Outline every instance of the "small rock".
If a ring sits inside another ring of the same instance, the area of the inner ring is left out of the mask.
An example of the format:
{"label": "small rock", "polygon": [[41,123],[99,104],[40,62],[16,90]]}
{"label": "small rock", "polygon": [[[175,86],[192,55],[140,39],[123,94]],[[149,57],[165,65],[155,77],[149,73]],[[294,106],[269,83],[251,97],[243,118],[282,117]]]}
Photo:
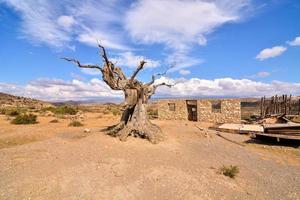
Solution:
{"label": "small rock", "polygon": [[85,134],[86,133],[90,133],[91,131],[92,130],[85,128],[87,129],[84,129]]}

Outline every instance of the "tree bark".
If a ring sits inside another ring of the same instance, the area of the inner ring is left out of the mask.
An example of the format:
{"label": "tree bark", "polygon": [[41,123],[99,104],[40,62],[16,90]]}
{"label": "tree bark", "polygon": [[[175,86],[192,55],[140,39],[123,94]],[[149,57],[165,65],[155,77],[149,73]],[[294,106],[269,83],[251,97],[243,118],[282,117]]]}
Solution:
{"label": "tree bark", "polygon": [[[164,75],[168,70],[163,73],[157,74],[152,76],[151,82],[147,83],[143,83],[135,79],[137,75],[143,68],[146,62],[142,60],[137,67],[130,78],[126,78],[126,77],[122,70],[113,63],[109,61],[105,50],[103,46],[98,45],[102,52],[101,56],[102,56],[104,64],[103,67],[96,65],[82,65],[79,61],[72,58],[62,58],[65,60],[75,63],[78,67],[85,68],[90,68],[97,69],[101,71],[103,80],[111,89],[116,90],[123,90],[125,97],[125,106],[124,111],[121,117],[119,124],[108,128],[107,134],[117,137],[119,137],[121,141],[126,141],[129,135],[136,137],[146,138],[153,143],[157,143],[165,139],[165,137],[160,128],[156,125],[151,123],[148,118],[146,107],[147,102],[156,91],[157,87],[165,85],[169,87],[173,86],[171,85],[164,83],[154,85],[156,76]],[[171,67],[167,68],[170,69]]]}
{"label": "tree bark", "polygon": [[136,97],[133,92],[126,96],[125,101],[130,104],[126,106],[121,117],[120,123],[112,128],[112,129],[107,131],[107,134],[115,137],[119,137],[121,141],[126,141],[128,136],[132,135],[131,136],[144,138],[155,144],[163,141],[166,137],[158,126],[150,122],[147,113],[147,105],[145,101],[143,92],[138,92],[137,102],[133,105],[129,103],[135,99]]}

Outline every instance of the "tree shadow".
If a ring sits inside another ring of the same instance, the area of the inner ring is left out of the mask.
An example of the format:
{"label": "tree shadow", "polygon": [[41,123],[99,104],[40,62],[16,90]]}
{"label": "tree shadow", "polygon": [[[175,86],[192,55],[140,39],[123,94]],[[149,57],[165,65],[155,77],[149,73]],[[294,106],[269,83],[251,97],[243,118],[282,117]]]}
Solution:
{"label": "tree shadow", "polygon": [[114,124],[116,125],[109,126],[104,128],[99,131],[101,132],[107,132],[112,130],[119,124]]}
{"label": "tree shadow", "polygon": [[272,137],[258,135],[254,138],[252,138],[244,142],[244,143],[249,144],[267,145],[270,146],[285,146],[289,147],[298,148],[300,147],[300,140],[286,139],[279,138],[281,139],[278,142],[277,139],[278,138]]}

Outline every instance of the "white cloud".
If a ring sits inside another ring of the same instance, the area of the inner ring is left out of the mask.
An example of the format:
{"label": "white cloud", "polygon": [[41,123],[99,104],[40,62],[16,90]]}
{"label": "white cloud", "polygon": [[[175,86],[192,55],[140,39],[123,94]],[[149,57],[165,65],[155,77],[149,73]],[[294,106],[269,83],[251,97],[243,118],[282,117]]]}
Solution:
{"label": "white cloud", "polygon": [[207,44],[207,40],[204,36],[200,36],[198,41],[199,45],[204,46]]}
{"label": "white cloud", "polygon": [[64,31],[62,27],[57,23],[57,18],[55,15],[56,6],[52,5],[49,1],[38,1],[30,0],[26,1],[10,0],[2,0],[10,6],[14,8],[21,15],[22,19],[22,27],[21,29],[22,33],[22,37],[26,38],[34,43],[45,43],[55,47],[62,47],[70,42],[71,38],[68,32]]}
{"label": "white cloud", "polygon": [[262,71],[260,72],[258,72],[257,75],[258,77],[263,78],[267,77],[271,75],[270,72]]}
{"label": "white cloud", "polygon": [[189,97],[193,96],[198,97],[260,97],[265,95],[270,96],[277,94],[287,94],[300,95],[300,83],[291,83],[276,81],[270,83],[266,83],[254,81],[247,79],[243,79],[221,78],[212,80],[200,79],[196,78],[188,79],[173,79],[162,77],[155,83],[166,82],[173,84],[177,82],[177,83],[174,87],[170,88],[164,87],[160,87],[157,92],[157,97]]}
{"label": "white cloud", "polygon": [[287,50],[287,48],[283,46],[273,46],[275,47],[263,49],[256,57],[256,59],[261,60],[261,61],[266,59],[276,57],[280,55]]}
{"label": "white cloud", "polygon": [[[79,33],[76,39],[80,42],[93,47],[97,47],[99,41],[103,46],[104,46],[108,48],[123,50],[129,50],[130,48],[124,45],[123,45],[121,41],[118,42],[114,42],[116,41],[118,41],[118,35],[112,33],[108,34],[98,31],[94,31],[86,28],[85,30],[87,31],[80,33]],[[114,37],[115,39],[115,41],[113,39]]]}
{"label": "white cloud", "polygon": [[42,78],[31,82],[24,86],[13,84],[0,83],[0,91],[17,95],[30,97],[48,101],[57,101],[80,100],[86,100],[102,98],[103,99],[114,99],[119,98],[120,100],[123,96],[123,93],[120,91],[114,91],[109,88],[109,86],[101,80],[97,79],[92,79],[87,82],[80,81],[75,79],[71,81],[66,81],[58,79],[46,79]]}
{"label": "white cloud", "polygon": [[266,71],[263,71],[259,72],[255,74],[248,76],[246,77],[252,79],[261,78],[265,78],[271,75],[271,73]]}
{"label": "white cloud", "polygon": [[175,66],[169,70],[169,72],[173,72],[193,66],[202,64],[204,61],[204,60],[197,58],[192,57],[187,55],[186,52],[179,52],[179,51],[169,55],[166,60],[166,62],[168,65],[172,65],[175,64]]}
{"label": "white cloud", "polygon": [[182,75],[189,75],[191,72],[189,70],[181,69],[183,70],[179,70],[179,73]]}
{"label": "white cloud", "polygon": [[[116,27],[122,25],[122,19],[120,16],[124,15],[120,9],[117,9],[118,3],[117,1],[102,0],[88,0],[84,1],[76,0],[65,0],[56,2],[43,0],[42,1],[30,0],[23,1],[17,0],[1,0],[20,14],[22,21],[22,28],[21,26],[22,37],[31,41],[35,44],[45,44],[60,49],[67,47],[73,47],[72,43],[76,41],[89,45],[95,46],[99,39],[107,48],[120,49],[124,49],[126,45],[123,42],[123,33]],[[112,24],[116,25],[118,26],[112,26]]]}
{"label": "white cloud", "polygon": [[190,44],[196,43],[194,44],[206,45],[206,40],[205,35],[209,34],[217,28],[226,23],[239,21],[242,17],[242,12],[246,13],[247,9],[250,4],[250,0],[213,0],[209,1],[203,0],[188,0],[184,1],[180,0],[140,0],[132,6],[132,8],[127,12],[126,19],[126,28],[134,39],[147,44],[152,43],[163,43],[174,49],[180,50],[189,48]]}
{"label": "white cloud", "polygon": [[[210,80],[196,78],[186,79],[173,79],[165,77],[161,77],[155,81],[156,84],[166,82],[171,84],[178,83],[171,88],[160,86],[154,97],[159,98],[182,97],[252,97],[271,96],[277,94],[287,94],[300,95],[300,83],[293,83],[274,81],[270,83],[266,83],[244,79],[221,78]],[[29,83],[25,86],[16,84],[0,83],[0,92],[4,92],[12,94],[30,97],[50,101],[84,100],[94,100],[92,99],[102,100],[123,99],[123,91],[112,91],[102,80],[96,79],[92,79],[89,81],[80,81],[75,79],[71,81],[67,81],[56,79],[39,79]]]}
{"label": "white cloud", "polygon": [[68,16],[62,15],[64,16],[60,16],[57,20],[58,24],[63,27],[67,29],[71,27],[75,24],[75,21],[73,17],[72,16]]}
{"label": "white cloud", "polygon": [[297,37],[292,41],[288,41],[287,43],[291,46],[300,46],[300,36],[298,37]]}
{"label": "white cloud", "polygon": [[131,68],[136,68],[141,60],[145,60],[147,62],[145,66],[147,68],[154,68],[160,66],[160,61],[156,60],[154,60],[140,56],[135,55],[131,52],[124,52],[119,55],[119,57],[113,58],[110,60],[113,62],[117,62],[117,65],[121,66],[125,66]]}

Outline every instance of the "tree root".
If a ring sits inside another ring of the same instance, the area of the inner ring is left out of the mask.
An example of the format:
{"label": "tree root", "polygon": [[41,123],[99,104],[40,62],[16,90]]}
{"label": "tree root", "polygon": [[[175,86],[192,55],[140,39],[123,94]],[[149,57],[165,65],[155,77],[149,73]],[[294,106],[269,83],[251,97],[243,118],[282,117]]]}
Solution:
{"label": "tree root", "polygon": [[162,132],[160,128],[156,125],[149,121],[145,124],[147,125],[139,126],[133,126],[131,122],[130,122],[126,125],[122,122],[114,126],[108,128],[107,130],[107,134],[112,136],[114,137],[118,137],[122,141],[126,141],[129,135],[130,136],[137,137],[141,138],[148,139],[151,143],[156,144],[164,140],[165,136]]}

